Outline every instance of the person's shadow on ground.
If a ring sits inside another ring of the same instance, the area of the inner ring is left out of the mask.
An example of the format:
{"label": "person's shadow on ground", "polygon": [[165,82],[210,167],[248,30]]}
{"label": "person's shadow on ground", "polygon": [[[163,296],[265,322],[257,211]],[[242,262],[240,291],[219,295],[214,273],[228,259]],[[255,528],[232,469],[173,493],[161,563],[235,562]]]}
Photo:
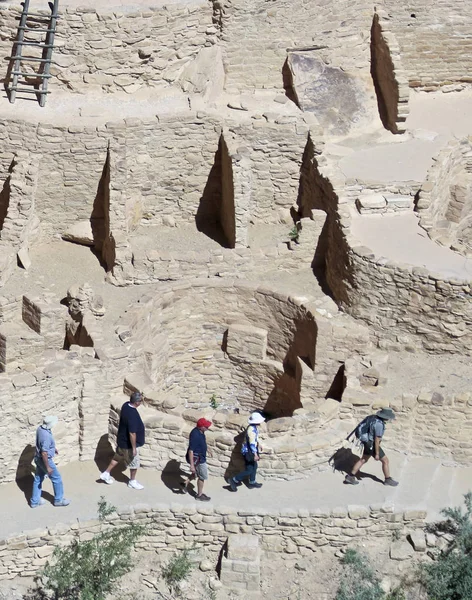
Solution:
{"label": "person's shadow on ground", "polygon": [[[235,444],[231,453],[230,459],[228,465],[224,474],[224,478],[226,482],[232,477],[244,470],[245,464],[243,457],[241,453],[241,448],[244,441],[246,429],[244,427],[234,438]],[[223,486],[224,489],[231,490],[230,485],[225,485],[227,486]],[[246,486],[247,485],[248,481],[245,481]]]}
{"label": "person's shadow on ground", "polygon": [[[187,479],[190,473],[189,467],[186,469],[183,463],[171,458],[165,466],[161,473],[161,479],[165,486],[175,494],[184,494],[183,485]],[[189,495],[196,496],[195,486],[191,481],[187,487]]]}
{"label": "person's shadow on ground", "polygon": [[[354,466],[359,459],[360,458],[356,455],[348,448],[341,447],[331,456],[328,462],[332,467],[334,471],[339,471],[350,475]],[[376,482],[383,484],[383,481],[374,475],[363,472],[358,472],[355,476],[359,479],[371,479]]]}
{"label": "person's shadow on ground", "polygon": [[[97,466],[99,472],[96,482],[106,485],[106,483],[100,479],[99,474],[105,471],[114,455],[114,451],[108,439],[108,434],[101,435],[101,437],[97,445],[94,458],[95,463]],[[126,466],[121,462],[113,469],[112,474],[116,481],[127,483],[129,482],[129,477],[124,473]]]}
{"label": "person's shadow on ground", "polygon": [[[33,463],[33,461],[35,454],[35,447],[29,444],[28,444],[21,453],[18,463],[15,480],[18,487],[21,490],[25,497],[26,502],[29,504],[32,494],[33,481],[36,468]],[[47,501],[54,503],[54,495],[44,490],[42,492],[42,497]]]}

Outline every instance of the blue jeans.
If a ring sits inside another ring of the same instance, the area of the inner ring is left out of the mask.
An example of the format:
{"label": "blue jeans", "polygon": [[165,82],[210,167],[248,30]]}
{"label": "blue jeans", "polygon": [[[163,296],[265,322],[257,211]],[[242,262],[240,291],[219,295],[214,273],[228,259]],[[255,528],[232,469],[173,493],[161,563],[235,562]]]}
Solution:
{"label": "blue jeans", "polygon": [[233,477],[234,481],[240,482],[247,477],[249,478],[249,483],[252,484],[256,482],[256,475],[258,463],[255,461],[248,461],[244,456],[245,464],[245,470]]}
{"label": "blue jeans", "polygon": [[[36,469],[33,484],[32,496],[30,503],[32,507],[37,506],[41,497],[42,487],[43,480],[47,474],[41,457],[40,459],[36,460]],[[58,503],[62,501],[64,495],[62,478],[53,460],[49,458],[48,463],[53,472],[49,475],[48,475],[52,483],[54,491],[54,503]]]}

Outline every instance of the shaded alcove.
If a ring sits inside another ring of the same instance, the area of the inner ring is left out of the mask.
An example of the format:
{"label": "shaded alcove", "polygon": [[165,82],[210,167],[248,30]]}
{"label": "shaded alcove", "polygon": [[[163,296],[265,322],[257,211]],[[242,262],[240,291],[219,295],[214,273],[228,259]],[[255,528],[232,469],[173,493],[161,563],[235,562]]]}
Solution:
{"label": "shaded alcove", "polygon": [[236,230],[232,162],[223,136],[221,136],[211,169],[198,208],[195,219],[197,229],[225,248],[235,248]]}
{"label": "shaded alcove", "polygon": [[1,234],[3,228],[4,222],[7,216],[10,200],[10,176],[5,181],[3,185],[2,189],[0,193],[0,238]]}
{"label": "shaded alcove", "polygon": [[8,171],[8,175],[4,182],[2,189],[0,192],[0,239],[1,235],[5,220],[7,216],[10,203],[11,188],[10,187],[10,173],[12,172],[15,161],[13,160],[9,167]]}
{"label": "shaded alcove", "polygon": [[314,371],[316,355],[317,325],[313,319],[296,319],[295,324],[295,329],[292,341],[283,362],[284,371],[274,382],[273,388],[270,392],[263,410],[264,414],[269,418],[290,417],[298,408],[302,408],[301,397],[302,369],[299,359]]}
{"label": "shaded alcove", "polygon": [[299,108],[300,108],[297,96],[295,90],[293,86],[293,77],[288,63],[288,59],[286,59],[283,65],[282,70],[282,78],[283,86],[285,93],[286,97],[291,101]]}
{"label": "shaded alcove", "polygon": [[90,219],[93,241],[93,251],[106,271],[110,271],[114,265],[115,261],[115,243],[110,231],[110,151],[108,150],[107,155],[97,190]]}
{"label": "shaded alcove", "polygon": [[399,88],[395,76],[395,72],[388,45],[383,35],[378,14],[374,14],[371,30],[371,42],[370,46],[371,54],[371,74],[376,94],[379,114],[382,123],[385,128],[395,134],[399,133],[397,125],[399,94]]}

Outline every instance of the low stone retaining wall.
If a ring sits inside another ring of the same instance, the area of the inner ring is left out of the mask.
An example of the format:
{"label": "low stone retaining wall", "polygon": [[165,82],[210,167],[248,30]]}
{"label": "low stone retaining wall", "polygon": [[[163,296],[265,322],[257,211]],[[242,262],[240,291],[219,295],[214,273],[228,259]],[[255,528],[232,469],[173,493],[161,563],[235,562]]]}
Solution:
{"label": "low stone retaining wall", "polygon": [[[124,523],[135,522],[145,526],[145,534],[137,545],[138,550],[160,553],[164,551],[188,548],[195,544],[204,545],[210,552],[219,553],[229,534],[243,533],[257,535],[263,552],[271,552],[293,555],[310,555],[321,546],[344,547],[354,542],[360,543],[373,537],[391,538],[393,530],[402,534],[423,528],[427,512],[420,510],[395,511],[392,505],[353,506],[334,508],[330,510],[301,510],[289,509],[281,511],[259,508],[251,510],[239,510],[227,507],[170,505],[158,504],[154,506],[138,505],[120,510],[109,518],[107,526],[114,527]],[[58,524],[42,530],[35,530],[0,540],[0,580],[11,579],[18,576],[31,577],[40,570],[51,556],[56,545],[68,543],[74,539],[87,539],[98,531],[100,526],[98,519],[67,524]]]}

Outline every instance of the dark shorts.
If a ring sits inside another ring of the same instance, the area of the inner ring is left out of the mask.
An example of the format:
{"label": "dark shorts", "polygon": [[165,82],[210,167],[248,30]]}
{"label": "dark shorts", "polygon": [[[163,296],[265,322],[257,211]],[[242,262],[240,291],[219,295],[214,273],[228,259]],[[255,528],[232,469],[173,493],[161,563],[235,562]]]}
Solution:
{"label": "dark shorts", "polygon": [[[375,455],[374,447],[372,446],[364,445],[363,455],[365,456],[372,457]],[[379,456],[381,460],[384,456],[385,458],[385,453],[382,448],[383,447],[380,447]]]}

